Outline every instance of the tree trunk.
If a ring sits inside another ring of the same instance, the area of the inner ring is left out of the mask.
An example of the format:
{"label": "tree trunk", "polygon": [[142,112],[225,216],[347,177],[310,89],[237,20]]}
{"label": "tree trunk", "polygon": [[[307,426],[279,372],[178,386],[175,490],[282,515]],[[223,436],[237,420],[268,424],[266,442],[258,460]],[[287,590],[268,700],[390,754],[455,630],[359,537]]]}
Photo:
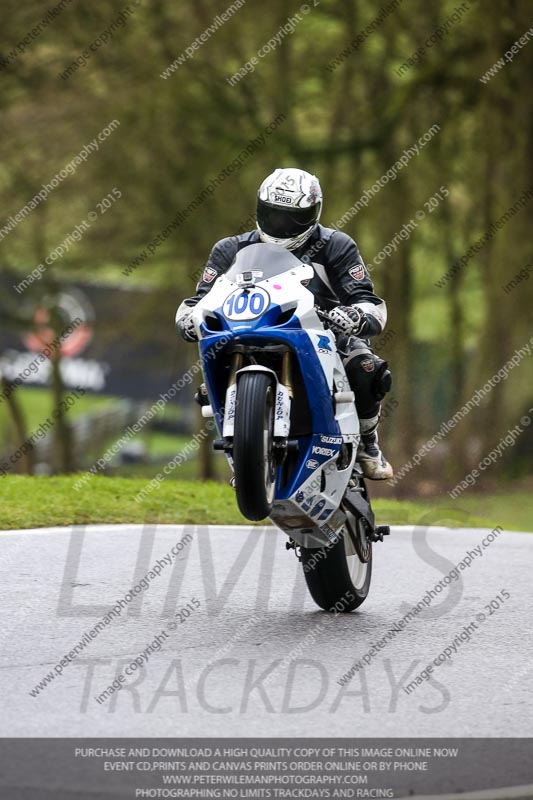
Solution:
{"label": "tree trunk", "polygon": [[66,416],[66,411],[62,405],[64,393],[64,386],[60,371],[61,357],[59,352],[55,353],[51,360],[52,366],[52,391],[53,407],[55,416],[54,427],[54,464],[61,473],[67,473],[75,471],[75,463],[73,451],[73,442],[71,429]]}
{"label": "tree trunk", "polygon": [[[16,435],[16,439],[20,446],[29,439],[28,432],[23,412],[12,388],[12,384],[7,380],[5,376],[1,376],[0,383],[5,399],[7,408],[13,424]],[[34,452],[32,446],[28,452],[22,455],[22,459],[23,471],[29,475],[33,474],[34,466]]]}

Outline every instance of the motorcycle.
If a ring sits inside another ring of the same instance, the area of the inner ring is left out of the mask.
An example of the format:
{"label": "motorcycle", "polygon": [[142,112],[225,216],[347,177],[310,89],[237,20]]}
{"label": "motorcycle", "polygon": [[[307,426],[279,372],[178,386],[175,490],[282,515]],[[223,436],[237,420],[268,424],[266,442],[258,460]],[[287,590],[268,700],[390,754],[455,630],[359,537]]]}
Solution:
{"label": "motorcycle", "polygon": [[207,399],[202,408],[203,417],[214,417],[220,436],[213,446],[226,454],[234,473],[233,481],[239,510],[250,522],[268,518],[289,537],[286,548],[293,549],[301,562],[308,589],[317,605],[327,611],[352,611],[361,605],[368,595],[372,572],[373,544],[389,533],[388,526],[376,526],[365,482],[355,459],[360,435],[356,407],[327,313],[316,308],[313,294],[306,287],[314,275],[314,268],[279,246],[262,243],[248,246],[239,252],[230,270],[220,277],[194,308],[193,317],[198,336]]}

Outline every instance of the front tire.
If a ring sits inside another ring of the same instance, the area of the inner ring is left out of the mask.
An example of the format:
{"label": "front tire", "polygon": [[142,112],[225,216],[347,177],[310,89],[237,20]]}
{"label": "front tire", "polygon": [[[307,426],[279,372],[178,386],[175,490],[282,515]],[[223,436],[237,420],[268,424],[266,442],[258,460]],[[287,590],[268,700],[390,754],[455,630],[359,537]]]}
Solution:
{"label": "front tire", "polygon": [[239,379],[236,404],[233,455],[237,502],[241,512],[249,521],[259,521],[269,516],[275,496],[276,476],[273,441],[275,393],[271,376],[261,372],[244,373]]}

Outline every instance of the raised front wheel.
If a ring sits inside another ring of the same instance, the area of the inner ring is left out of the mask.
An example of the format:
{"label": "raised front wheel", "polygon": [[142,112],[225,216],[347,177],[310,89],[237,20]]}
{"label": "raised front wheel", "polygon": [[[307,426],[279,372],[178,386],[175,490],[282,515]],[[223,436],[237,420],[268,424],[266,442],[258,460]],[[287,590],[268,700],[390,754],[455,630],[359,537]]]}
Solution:
{"label": "raised front wheel", "polygon": [[236,402],[233,455],[237,501],[240,511],[248,520],[255,521],[261,520],[269,516],[275,496],[276,478],[276,467],[273,444],[275,391],[271,375],[251,372],[243,374],[239,379]]}

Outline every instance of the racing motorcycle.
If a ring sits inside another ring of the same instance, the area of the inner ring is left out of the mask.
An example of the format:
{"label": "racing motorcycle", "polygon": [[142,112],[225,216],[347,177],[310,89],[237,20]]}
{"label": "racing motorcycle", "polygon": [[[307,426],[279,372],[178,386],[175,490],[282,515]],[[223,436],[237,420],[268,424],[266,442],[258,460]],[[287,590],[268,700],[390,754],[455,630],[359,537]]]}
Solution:
{"label": "racing motorcycle", "polygon": [[388,526],[376,526],[363,476],[355,460],[360,434],[355,404],[327,313],[316,308],[314,296],[306,287],[314,275],[314,268],[279,246],[262,243],[248,246],[239,252],[230,270],[217,279],[210,291],[195,306],[193,317],[198,336],[207,397],[202,407],[203,417],[214,417],[220,436],[213,446],[226,454],[234,473],[233,481],[240,512],[250,521],[269,519],[288,536],[287,549],[294,549],[301,563],[308,588],[316,604],[324,610],[352,611],[363,603],[369,592],[372,569],[372,544],[390,532]]}

